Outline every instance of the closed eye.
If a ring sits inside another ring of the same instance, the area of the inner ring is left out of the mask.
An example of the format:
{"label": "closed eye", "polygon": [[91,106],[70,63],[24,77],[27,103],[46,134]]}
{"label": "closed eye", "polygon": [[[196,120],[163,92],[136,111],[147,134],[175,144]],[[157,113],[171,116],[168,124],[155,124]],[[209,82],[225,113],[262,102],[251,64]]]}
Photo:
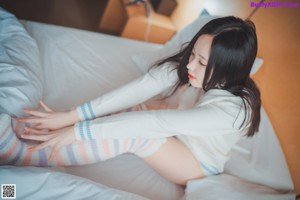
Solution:
{"label": "closed eye", "polygon": [[201,66],[205,66],[207,65],[203,64],[200,60],[199,63]]}

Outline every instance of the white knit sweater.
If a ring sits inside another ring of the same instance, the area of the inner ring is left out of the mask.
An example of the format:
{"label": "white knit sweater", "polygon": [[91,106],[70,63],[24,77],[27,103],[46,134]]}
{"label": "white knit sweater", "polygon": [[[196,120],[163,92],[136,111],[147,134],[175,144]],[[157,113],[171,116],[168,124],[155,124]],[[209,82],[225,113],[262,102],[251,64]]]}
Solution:
{"label": "white knit sweater", "polygon": [[168,90],[174,85],[178,78],[176,71],[166,65],[153,70],[136,80],[130,83],[99,97],[92,101],[77,107],[77,111],[82,121],[75,124],[75,132],[77,140],[94,139],[150,138],[161,138],[175,136],[187,146],[199,161],[213,167],[217,172],[222,172],[226,161],[229,157],[230,150],[233,146],[245,133],[246,127],[239,128],[245,116],[244,108],[242,105],[242,99],[234,95],[227,91],[219,89],[213,89],[206,92],[195,102],[191,104],[187,103],[191,99],[196,99],[193,95],[189,98],[191,88],[184,91],[179,99],[178,105],[178,109],[149,110],[143,111],[122,113],[117,115],[102,116],[143,103],[151,98]]}

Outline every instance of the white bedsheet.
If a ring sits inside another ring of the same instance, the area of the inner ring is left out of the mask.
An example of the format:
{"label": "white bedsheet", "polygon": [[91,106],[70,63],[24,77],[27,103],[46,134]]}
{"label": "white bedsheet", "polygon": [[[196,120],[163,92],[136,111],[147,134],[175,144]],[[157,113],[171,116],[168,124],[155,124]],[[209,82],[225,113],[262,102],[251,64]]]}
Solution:
{"label": "white bedsheet", "polygon": [[[226,166],[226,174],[189,182],[184,198],[184,189],[168,181],[161,177],[138,158],[128,154],[105,162],[92,165],[76,167],[67,167],[61,171],[88,178],[102,184],[118,189],[138,194],[150,199],[173,200],[181,198],[192,199],[279,199],[293,199],[294,197],[292,181],[281,149],[273,129],[266,115],[262,109],[262,122],[261,135],[250,140],[242,141],[234,148],[233,156]],[[130,56],[139,51],[153,50],[161,48],[161,46],[101,34],[44,24],[22,21],[27,30],[37,42],[40,51],[43,70],[45,78],[44,86],[44,99],[49,106],[57,110],[63,110],[80,104],[94,98],[139,76],[145,69],[140,69],[131,61]],[[272,177],[272,172],[278,175]],[[276,155],[271,154],[276,151]]]}
{"label": "white bedsheet", "polygon": [[110,188],[102,184],[93,182],[93,181],[68,174],[54,171],[43,168],[31,167],[0,166],[0,184],[16,184],[16,199],[29,200],[51,200],[55,199],[74,200],[91,199],[100,200],[148,200],[150,199],[131,193],[122,191],[112,188]]}

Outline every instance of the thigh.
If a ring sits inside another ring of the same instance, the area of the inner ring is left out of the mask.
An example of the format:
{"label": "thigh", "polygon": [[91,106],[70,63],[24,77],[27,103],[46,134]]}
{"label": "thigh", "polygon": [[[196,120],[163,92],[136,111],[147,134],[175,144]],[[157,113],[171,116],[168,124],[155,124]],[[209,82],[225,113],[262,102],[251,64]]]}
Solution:
{"label": "thigh", "polygon": [[201,178],[205,176],[193,154],[191,152],[184,144],[174,137],[170,137],[159,149],[159,150],[150,156],[143,158],[146,163],[154,169],[160,174],[169,180],[178,184],[186,185],[187,181]]}

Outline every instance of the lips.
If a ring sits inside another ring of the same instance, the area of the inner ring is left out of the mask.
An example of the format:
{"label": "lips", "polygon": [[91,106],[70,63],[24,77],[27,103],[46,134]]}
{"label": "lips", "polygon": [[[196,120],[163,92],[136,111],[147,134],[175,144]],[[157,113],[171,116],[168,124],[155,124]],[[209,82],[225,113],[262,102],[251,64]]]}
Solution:
{"label": "lips", "polygon": [[189,74],[188,73],[188,78],[191,79],[196,79],[193,75]]}

